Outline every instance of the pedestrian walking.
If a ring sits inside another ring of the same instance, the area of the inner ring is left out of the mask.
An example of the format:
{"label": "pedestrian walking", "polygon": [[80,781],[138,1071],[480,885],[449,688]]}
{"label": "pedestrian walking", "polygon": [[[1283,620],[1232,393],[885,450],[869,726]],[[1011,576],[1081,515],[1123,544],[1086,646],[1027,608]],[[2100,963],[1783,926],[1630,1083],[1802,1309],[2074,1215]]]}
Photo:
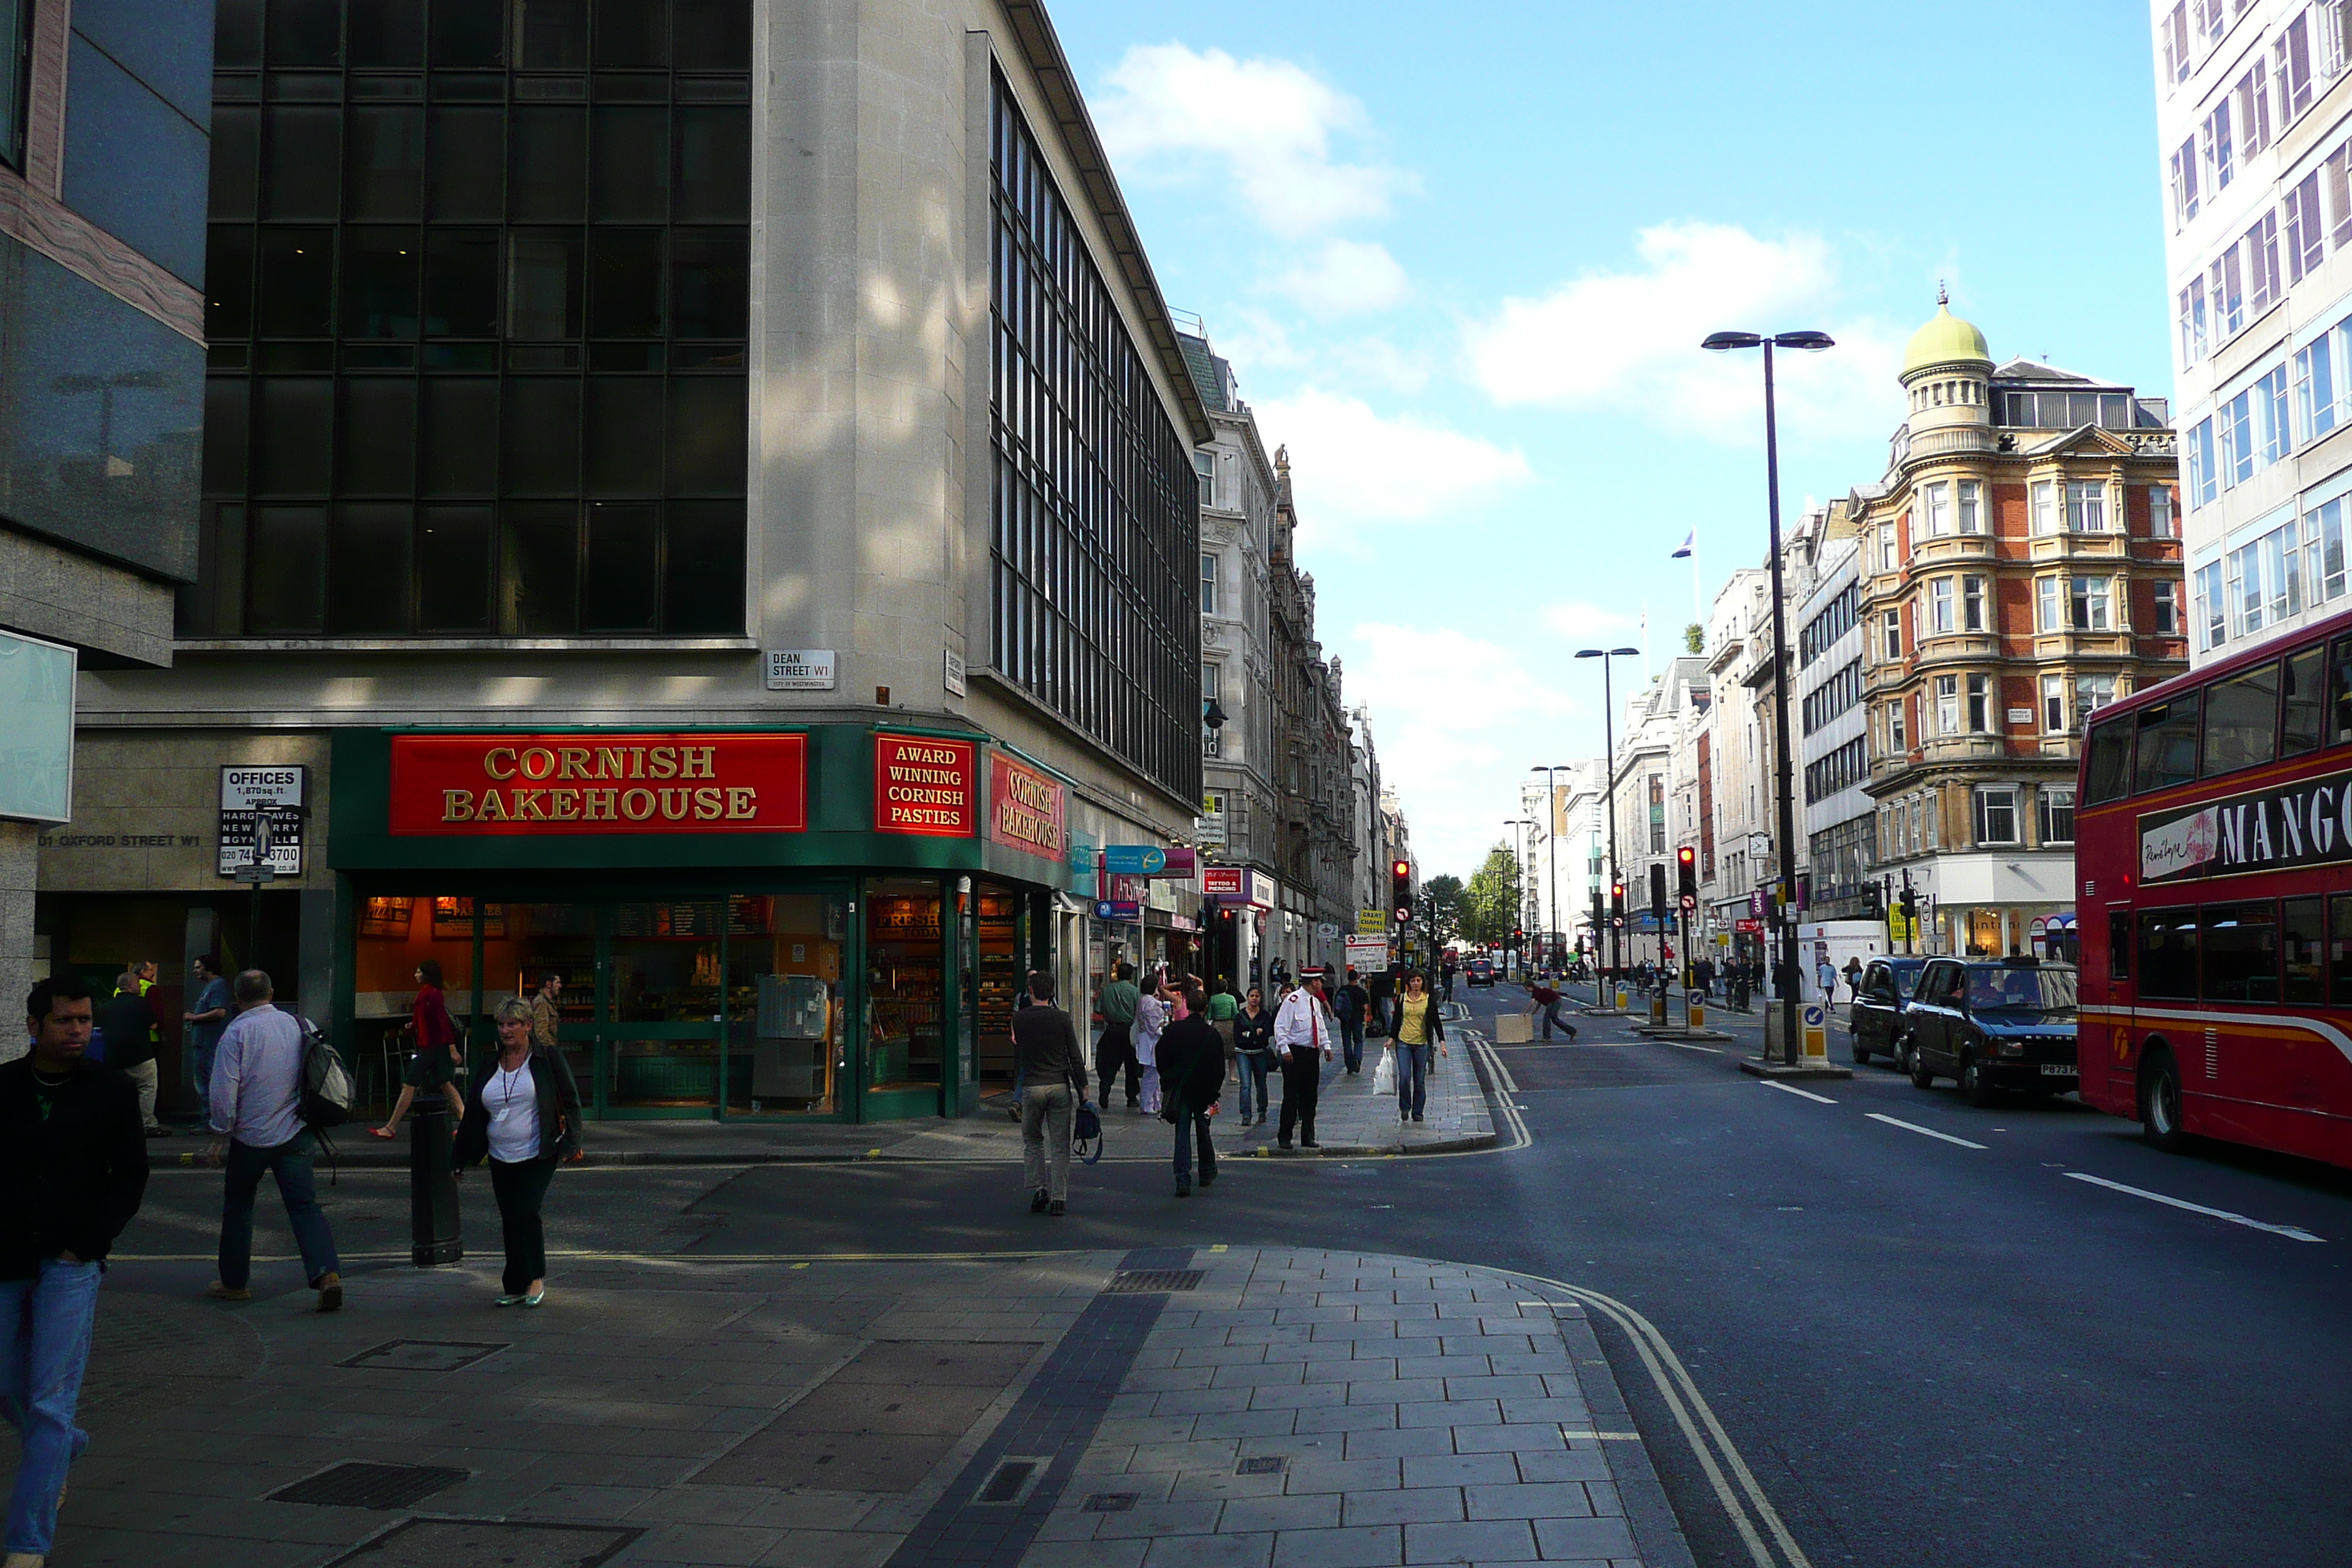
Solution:
{"label": "pedestrian walking", "polygon": [[1197,1147],[1200,1185],[1205,1190],[1217,1177],[1210,1121],[1222,1092],[1225,1071],[1223,1044],[1204,1014],[1206,998],[1195,988],[1186,999],[1186,1016],[1171,1021],[1159,1043],[1156,1056],[1166,1105],[1162,1114],[1174,1127],[1173,1157],[1176,1197],[1190,1197],[1192,1183],[1192,1157]]}
{"label": "pedestrian walking", "polygon": [[189,1047],[187,1068],[192,1093],[207,1119],[210,1111],[206,1100],[215,1052],[231,1014],[230,988],[217,957],[208,953],[193,960],[192,968],[197,994],[189,1009],[182,1016]]}
{"label": "pedestrian walking", "polygon": [[1824,948],[1818,956],[1815,975],[1824,1005],[1833,1004],[1840,973],[1829,959]]}
{"label": "pedestrian walking", "polygon": [[307,1284],[319,1292],[318,1310],[328,1313],[341,1309],[343,1293],[331,1226],[316,1198],[312,1158],[316,1141],[299,1115],[304,1083],[305,1027],[301,1019],[274,1007],[271,979],[264,971],[247,970],[236,976],[232,994],[239,1010],[226,1030],[216,1054],[208,1097],[214,1137],[209,1163],[226,1165],[219,1251],[219,1277],[205,1292],[215,1300],[248,1301],[253,1209],[262,1174],[273,1174],[301,1257]]}
{"label": "pedestrian walking", "polygon": [[1570,1042],[1576,1040],[1578,1032],[1576,1027],[1559,1016],[1562,996],[1547,977],[1537,981],[1530,990],[1530,1012],[1541,1012],[1542,1039],[1548,1043],[1552,1037],[1555,1027],[1564,1031]]}
{"label": "pedestrian walking", "polygon": [[169,1136],[169,1130],[162,1125],[155,1115],[158,1088],[154,1014],[141,984],[137,970],[132,967],[118,976],[112,995],[99,1015],[97,1029],[108,1044],[105,1064],[125,1073],[134,1084],[144,1136],[151,1138]]}
{"label": "pedestrian walking", "polygon": [[1241,1005],[1229,982],[1221,977],[1206,995],[1205,1014],[1223,1040],[1226,1061],[1232,1062],[1237,1045],[1234,1025]]}
{"label": "pedestrian walking", "polygon": [[578,1149],[582,1101],[573,1076],[560,1051],[542,1048],[535,1036],[533,1003],[509,996],[495,1011],[499,1055],[494,1069],[474,1079],[453,1142],[453,1163],[459,1177],[467,1167],[489,1161],[493,1194],[500,1216],[505,1261],[498,1306],[541,1307],[545,1300],[547,1269],[542,1207],[556,1167]]}
{"label": "pedestrian walking", "polygon": [[1703,957],[1694,965],[1694,975],[1699,994],[1704,1002],[1712,1002],[1712,986],[1716,973],[1716,966],[1711,959]]}
{"label": "pedestrian walking", "polygon": [[1426,1100],[1426,1076],[1433,1049],[1445,1051],[1443,1022],[1438,1004],[1427,992],[1425,976],[1416,970],[1407,974],[1403,991],[1392,1001],[1391,1031],[1397,1055],[1397,1083],[1400,1121],[1423,1122]]}
{"label": "pedestrian walking", "polygon": [[446,1005],[442,968],[436,959],[422,959],[414,974],[419,987],[412,1005],[411,1031],[415,1043],[394,1110],[386,1123],[372,1131],[377,1139],[391,1140],[419,1090],[436,1090],[448,1101],[452,1117],[463,1117],[464,1100],[453,1081],[455,1070],[463,1061],[458,1032]]}
{"label": "pedestrian walking", "polygon": [[1030,973],[1027,988],[1029,1005],[1016,1009],[1010,1023],[1023,1132],[1024,1181],[1032,1191],[1031,1212],[1066,1215],[1074,1113],[1083,1097],[1087,1077],[1084,1056],[1072,1018],[1054,1004],[1055,984],[1050,973],[1040,971]]}
{"label": "pedestrian walking", "polygon": [[4,1537],[8,1564],[38,1568],[49,1552],[69,1468],[88,1446],[88,1434],[77,1426],[78,1403],[89,1352],[104,1258],[141,1205],[149,1173],[137,1089],[125,1073],[86,1059],[95,1019],[90,985],[62,973],[35,986],[26,1001],[29,1052],[0,1068],[0,1413],[16,1430],[22,1445]]}
{"label": "pedestrian walking", "polygon": [[1335,1030],[1324,994],[1325,978],[1321,971],[1309,971],[1303,984],[1285,998],[1276,1016],[1274,1034],[1286,1091],[1276,1136],[1279,1148],[1290,1149],[1295,1127],[1300,1133],[1300,1147],[1319,1148],[1313,1133],[1322,1065],[1333,1058],[1332,1036]]}
{"label": "pedestrian walking", "polygon": [[1154,971],[1149,984],[1140,993],[1135,1013],[1135,1051],[1141,1063],[1141,1112],[1146,1115],[1160,1115],[1163,1107],[1163,1087],[1157,1067],[1157,1047],[1171,1019],[1171,998],[1164,971]]}
{"label": "pedestrian walking", "polygon": [[1449,1003],[1453,1001],[1455,980],[1458,966],[1455,961],[1450,956],[1444,960],[1440,967],[1441,988],[1441,1000]]}
{"label": "pedestrian walking", "polygon": [[1139,1109],[1141,1066],[1133,1040],[1133,1026],[1140,996],[1132,964],[1122,961],[1117,965],[1113,979],[1099,989],[1097,1010],[1104,1019],[1104,1031],[1097,1045],[1097,1068],[1099,1083],[1097,1100],[1106,1110],[1111,1102],[1114,1079],[1123,1070],[1125,1077],[1125,1103],[1130,1111]]}
{"label": "pedestrian walking", "polygon": [[1276,1014],[1265,1006],[1262,988],[1252,985],[1234,1021],[1236,1072],[1242,1126],[1252,1125],[1254,1102],[1255,1124],[1264,1124],[1268,1106],[1268,1073],[1274,1062],[1274,1032]]}
{"label": "pedestrian walking", "polygon": [[1332,1006],[1339,1029],[1341,1058],[1346,1072],[1351,1075],[1360,1072],[1363,1058],[1366,1017],[1371,1000],[1368,990],[1360,982],[1356,969],[1350,965],[1347,970],[1345,981],[1331,996]]}
{"label": "pedestrian walking", "polygon": [[542,974],[538,986],[529,1003],[531,1038],[535,1047],[549,1053],[560,1051],[561,996],[562,983],[560,973],[550,972]]}
{"label": "pedestrian walking", "polygon": [[1843,973],[1849,991],[1849,1005],[1857,1001],[1864,971],[1858,956],[1851,954]]}

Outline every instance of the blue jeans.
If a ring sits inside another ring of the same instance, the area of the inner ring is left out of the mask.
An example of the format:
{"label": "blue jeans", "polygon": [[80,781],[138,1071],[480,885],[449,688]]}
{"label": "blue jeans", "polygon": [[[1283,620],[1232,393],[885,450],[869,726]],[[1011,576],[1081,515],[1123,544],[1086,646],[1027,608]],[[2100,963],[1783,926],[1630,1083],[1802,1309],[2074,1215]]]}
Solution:
{"label": "blue jeans", "polygon": [[1364,1047],[1365,1026],[1361,1019],[1351,1021],[1342,1018],[1340,1022],[1342,1057],[1345,1068],[1351,1073],[1358,1071],[1361,1066]]}
{"label": "blue jeans", "polygon": [[1205,1107],[1196,1108],[1188,1104],[1178,1106],[1176,1112],[1173,1155],[1175,1178],[1180,1186],[1190,1186],[1192,1173],[1192,1144],[1197,1140],[1201,1181],[1205,1185],[1215,1178],[1216,1165],[1211,1133],[1211,1119]]}
{"label": "blue jeans", "polygon": [[0,1282],[0,1412],[22,1437],[22,1451],[6,1526],[5,1551],[42,1555],[49,1552],[55,1532],[58,1500],[71,1464],[88,1445],[88,1435],[75,1425],[76,1409],[88,1359],[101,1269],[97,1261],[75,1263],[43,1258],[36,1279]]}
{"label": "blue jeans", "polygon": [[1267,1081],[1273,1058],[1271,1052],[1244,1050],[1236,1052],[1240,1114],[1245,1121],[1253,1116],[1253,1104],[1261,1117],[1268,1108]]}
{"label": "blue jeans", "polygon": [[307,1132],[284,1144],[265,1149],[233,1141],[227,1156],[219,1253],[219,1282],[232,1289],[248,1286],[254,1205],[262,1173],[273,1173],[303,1261],[306,1282],[315,1288],[325,1274],[340,1268],[329,1223],[317,1201],[311,1156],[314,1140]]}
{"label": "blue jeans", "polygon": [[209,1084],[218,1044],[218,1037],[216,1032],[215,1037],[209,1040],[199,1037],[192,1039],[190,1053],[191,1088],[201,1114],[209,1121]]}
{"label": "blue jeans", "polygon": [[1398,1100],[1401,1117],[1422,1114],[1424,1110],[1426,1095],[1425,1076],[1429,1065],[1432,1047],[1426,1044],[1419,1046],[1398,1044],[1396,1047]]}

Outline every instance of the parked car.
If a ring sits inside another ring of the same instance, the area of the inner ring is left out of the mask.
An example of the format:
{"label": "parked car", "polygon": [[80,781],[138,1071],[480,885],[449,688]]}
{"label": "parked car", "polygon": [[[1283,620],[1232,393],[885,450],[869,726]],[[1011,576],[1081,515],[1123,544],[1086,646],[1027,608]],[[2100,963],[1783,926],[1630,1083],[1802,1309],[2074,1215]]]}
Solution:
{"label": "parked car", "polygon": [[1491,987],[1496,984],[1496,967],[1488,958],[1480,957],[1471,960],[1466,969],[1466,982],[1471,986],[1484,985]]}
{"label": "parked car", "polygon": [[2075,1026],[2079,972],[2074,965],[2023,958],[2000,961],[1931,960],[1923,970],[1903,1022],[1910,1080],[1916,1088],[1930,1088],[1937,1075],[1957,1079],[1964,1095],[1976,1106],[1992,1105],[2003,1090],[2019,1090],[2037,1096],[2072,1090],[2078,1081]]}
{"label": "parked car", "polygon": [[1928,961],[1923,957],[1890,955],[1869,960],[1849,1014],[1851,1059],[1857,1065],[1866,1064],[1874,1055],[1888,1057],[1899,1068],[1907,1068],[1898,1051],[1904,1013],[1909,1005],[1917,979]]}

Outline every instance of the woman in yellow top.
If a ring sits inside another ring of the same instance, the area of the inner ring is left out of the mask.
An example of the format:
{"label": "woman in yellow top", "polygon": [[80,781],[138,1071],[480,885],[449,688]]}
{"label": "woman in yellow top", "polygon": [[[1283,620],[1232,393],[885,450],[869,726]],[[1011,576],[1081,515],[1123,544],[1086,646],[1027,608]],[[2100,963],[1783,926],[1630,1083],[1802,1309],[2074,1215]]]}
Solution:
{"label": "woman in yellow top", "polygon": [[1428,991],[1425,976],[1419,971],[1408,973],[1402,992],[1390,998],[1390,1031],[1397,1054],[1397,1079],[1400,1121],[1422,1122],[1425,1102],[1425,1079],[1433,1048],[1442,1053],[1445,1050],[1438,1001]]}

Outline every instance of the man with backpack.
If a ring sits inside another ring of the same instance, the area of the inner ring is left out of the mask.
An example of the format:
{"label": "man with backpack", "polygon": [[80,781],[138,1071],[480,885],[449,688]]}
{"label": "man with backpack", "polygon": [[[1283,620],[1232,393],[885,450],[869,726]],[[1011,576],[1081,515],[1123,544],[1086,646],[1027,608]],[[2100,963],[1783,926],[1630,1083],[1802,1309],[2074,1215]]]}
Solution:
{"label": "man with backpack", "polygon": [[343,1293],[330,1224],[316,1198],[312,1158],[316,1138],[304,1118],[308,1057],[313,1045],[304,1020],[274,1007],[272,982],[266,973],[250,969],[236,976],[232,994],[239,1010],[224,1033],[215,1056],[208,1099],[214,1139],[210,1162],[226,1165],[217,1280],[205,1292],[218,1300],[248,1301],[253,1209],[262,1174],[273,1174],[301,1255],[308,1285],[319,1292],[319,1311],[339,1310]]}
{"label": "man with backpack", "polygon": [[1360,1071],[1364,1052],[1366,1018],[1374,1000],[1353,966],[1348,966],[1345,981],[1331,996],[1332,1008],[1339,1026],[1343,1062],[1346,1072],[1352,1075]]}

